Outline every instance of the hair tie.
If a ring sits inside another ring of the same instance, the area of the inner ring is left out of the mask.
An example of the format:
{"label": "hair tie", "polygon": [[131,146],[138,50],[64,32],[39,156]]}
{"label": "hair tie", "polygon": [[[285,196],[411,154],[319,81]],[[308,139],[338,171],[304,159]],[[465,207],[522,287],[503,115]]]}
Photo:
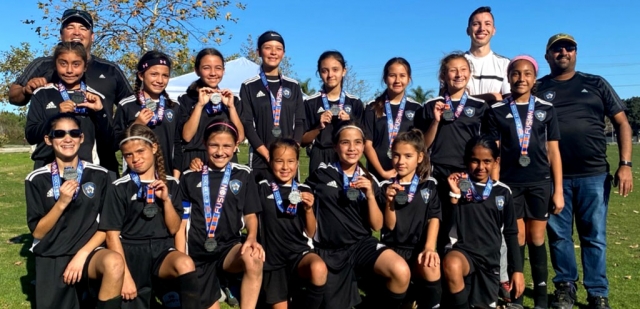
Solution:
{"label": "hair tie", "polygon": [[119,147],[120,147],[126,142],[132,140],[142,140],[149,143],[153,145],[155,143],[148,138],[141,136],[131,136],[126,138],[125,138],[119,143]]}
{"label": "hair tie", "polygon": [[231,129],[236,135],[237,137],[238,133],[237,130],[232,126],[229,124],[222,122],[218,122],[210,124],[207,128],[208,129],[214,126],[219,125],[225,126]]}

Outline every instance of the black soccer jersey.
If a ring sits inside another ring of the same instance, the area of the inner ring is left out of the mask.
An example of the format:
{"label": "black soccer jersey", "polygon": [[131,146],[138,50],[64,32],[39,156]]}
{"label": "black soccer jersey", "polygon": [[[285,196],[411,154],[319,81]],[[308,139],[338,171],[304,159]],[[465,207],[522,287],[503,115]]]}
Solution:
{"label": "black soccer jersey", "polygon": [[[381,165],[384,170],[390,170],[393,168],[392,161],[387,154],[390,148],[387,118],[384,106],[382,117],[377,117],[373,108],[374,103],[370,102],[366,107],[363,118],[364,124],[363,124],[365,135],[367,140],[371,140]],[[405,107],[404,113],[398,133],[408,131],[414,127],[414,119],[416,112],[422,105],[411,98],[407,97]],[[399,109],[400,104],[390,104],[392,116],[392,120],[394,123]],[[377,177],[379,176],[371,164],[367,164],[367,168]]]}
{"label": "black soccer jersey", "polygon": [[626,111],[627,107],[607,81],[600,76],[577,72],[572,78],[566,81],[555,81],[548,75],[538,80],[537,87],[537,93],[539,97],[553,104],[557,115],[559,129],[562,140],[559,144],[562,161],[563,177],[578,177],[591,176],[608,172],[609,168],[606,158],[606,145],[604,116],[611,118],[617,114]]}
{"label": "black soccer jersey", "polygon": [[[246,136],[251,146],[249,157],[249,165],[253,168],[268,168],[267,161],[254,150],[263,145],[268,149],[271,143],[276,140],[272,133],[274,122],[270,96],[259,75],[257,75],[243,82],[240,91],[240,96],[243,107],[241,117]],[[300,143],[304,132],[305,110],[302,91],[297,81],[283,75],[281,81],[275,76],[267,76],[268,84],[272,94],[276,97],[281,82],[283,91],[280,119],[281,137],[292,138]]]}
{"label": "black soccer jersey", "polygon": [[[213,122],[230,121],[229,112],[227,108],[221,102],[220,104],[222,107],[221,111],[209,114],[205,109],[202,110],[197,130],[195,134],[189,142],[184,142],[183,148],[185,151],[196,150],[204,151],[207,150],[203,141],[204,136],[204,132],[207,126]],[[183,94],[177,99],[180,102],[182,121],[183,126],[189,119],[198,100],[198,97],[192,97],[187,94]],[[242,105],[239,97],[234,95],[234,105],[237,113],[240,117],[242,109]]]}
{"label": "black soccer jersey", "polygon": [[[72,256],[88,242],[98,229],[102,207],[108,192],[108,188],[112,186],[106,169],[87,162],[83,162],[84,166],[78,194],[76,199],[69,204],[51,230],[41,239],[35,239],[32,251],[38,256],[52,257],[67,256]],[[25,193],[27,209],[27,225],[32,233],[41,219],[52,209],[56,202],[53,185],[50,165],[46,165],[30,173],[25,180]],[[61,179],[61,184],[65,182]]]}
{"label": "black soccer jersey", "polygon": [[[158,139],[159,145],[165,159],[165,170],[170,176],[174,169],[182,171],[182,142],[181,135],[183,122],[182,124],[181,108],[179,104],[174,101],[172,108],[166,101],[165,106],[163,119],[155,125],[149,125]],[[123,133],[137,118],[142,108],[136,95],[132,95],[119,102],[119,107],[116,113],[115,120],[115,131],[118,144],[123,138]]]}
{"label": "black soccer jersey", "polygon": [[[314,129],[320,125],[320,117],[326,110],[323,102],[321,93],[319,92],[305,99],[306,122],[305,120],[305,132]],[[334,116],[330,124],[327,124],[324,129],[320,131],[313,143],[313,147],[319,147],[324,149],[333,147],[332,138],[340,127],[341,122],[336,115]],[[360,99],[345,92],[345,98],[343,110],[350,116],[350,121],[355,121],[361,124],[363,120],[364,109],[364,105]],[[335,105],[339,105],[339,100],[332,101],[328,100],[329,106]]]}
{"label": "black soccer jersey", "polygon": [[[474,200],[469,201],[463,196],[457,205],[453,205],[453,226],[449,234],[450,243],[448,247],[460,249],[471,256],[481,265],[485,265],[487,270],[500,265],[500,248],[503,234],[509,250],[508,265],[514,268],[514,272],[522,272],[522,262],[518,248],[516,217],[510,188],[499,181],[495,181],[488,198],[479,202]],[[474,183],[477,193],[482,195],[486,184]]]}
{"label": "black soccer jersey", "polygon": [[[45,86],[37,89],[32,96],[31,103],[27,116],[27,121],[25,129],[25,136],[28,142],[33,145],[37,144],[36,149],[31,156],[34,161],[41,160],[48,162],[52,161],[54,157],[52,148],[46,145],[44,141],[44,136],[48,134],[49,119],[61,113],[58,105],[64,101],[55,84],[48,84]],[[80,121],[80,128],[84,135],[84,140],[80,147],[79,154],[80,159],[91,162],[93,162],[93,150],[97,139],[101,142],[106,142],[113,141],[114,135],[114,129],[111,120],[106,112],[106,105],[101,111],[95,112],[87,109],[87,114],[79,114],[76,116]],[[105,96],[95,90],[91,86],[86,86],[88,91],[100,97],[105,102]],[[70,90],[67,92],[71,95],[74,92]]]}
{"label": "black soccer jersey", "polygon": [[[511,185],[522,184],[532,184],[551,181],[551,173],[547,150],[547,141],[559,141],[560,137],[555,111],[551,103],[536,98],[533,121],[527,155],[531,161],[527,168],[518,164],[521,153],[520,143],[513,114],[510,105],[507,100],[493,104],[489,113],[489,128],[491,136],[496,140],[500,140],[500,180]],[[524,131],[528,108],[528,103],[516,103],[518,114]]]}
{"label": "black soccer jersey", "polygon": [[[359,240],[370,237],[372,232],[369,222],[368,202],[362,194],[357,201],[349,201],[343,188],[343,176],[333,164],[321,163],[319,167],[307,178],[306,183],[313,191],[316,198],[316,212],[317,228],[314,240],[322,248],[339,248],[355,244]],[[379,197],[381,193],[377,180],[374,178],[372,185],[375,196]],[[352,177],[348,177],[350,182]]]}
{"label": "black soccer jersey", "polygon": [[[430,160],[433,165],[453,167],[459,169],[464,169],[465,167],[463,158],[466,144],[470,139],[481,134],[487,130],[488,107],[484,100],[468,96],[463,109],[458,118],[452,121],[447,121],[441,118],[435,138],[430,148]],[[440,101],[445,102],[444,97],[437,97],[427,101],[416,115],[416,126],[424,132],[427,132],[435,118],[433,111],[436,102]],[[459,105],[460,101],[452,101],[453,109],[454,113]]]}
{"label": "black soccer jersey", "polygon": [[[150,181],[141,181],[143,188],[141,197],[138,196],[139,189],[129,174],[113,182],[112,189],[105,201],[105,206],[102,211],[99,229],[105,231],[120,231],[121,238],[127,240],[140,240],[165,239],[173,237],[166,226],[162,201],[156,197],[155,202],[160,209],[154,217],[148,218],[143,214],[143,210],[146,204],[146,184],[151,183]],[[177,180],[171,176],[167,176],[167,185],[169,192],[171,201],[178,215],[182,217],[183,211],[181,200],[181,196]]]}
{"label": "black soccer jersey", "polygon": [[[258,213],[262,211],[254,178],[249,167],[240,164],[232,163],[232,170],[230,180],[214,238],[219,246],[231,245],[241,241],[241,231],[244,227],[244,215]],[[181,179],[180,184],[185,212],[190,214],[182,218],[189,220],[187,231],[187,241],[189,255],[195,258],[204,258],[211,255],[204,248],[204,243],[207,238],[207,233],[202,188],[202,173],[186,170]],[[213,169],[209,168],[209,189],[211,209],[214,209],[219,190],[224,174],[224,170]]]}
{"label": "black soccer jersey", "polygon": [[[262,204],[261,222],[262,226],[261,231],[263,234],[261,242],[264,248],[266,255],[265,270],[273,270],[281,268],[312,248],[311,240],[305,233],[305,211],[304,206],[301,202],[297,207],[297,211],[295,215],[284,213],[278,209],[271,186],[271,182],[274,182],[273,177],[268,177],[270,180],[262,180],[258,185],[258,190],[259,198]],[[288,196],[291,191],[291,185],[279,185],[279,192],[282,199],[284,210],[290,205]],[[311,188],[304,184],[298,184],[298,190],[302,192],[311,192]]]}
{"label": "black soccer jersey", "polygon": [[[384,225],[381,232],[381,242],[393,247],[407,249],[423,249],[427,238],[426,231],[429,219],[434,219],[441,220],[441,207],[436,187],[437,183],[434,178],[430,178],[423,182],[419,183],[412,201],[404,205],[395,204],[396,224],[393,230],[390,230]],[[386,193],[387,188],[393,182],[387,181],[381,181],[381,190],[382,194]],[[406,183],[401,183],[405,192],[409,193],[411,182]],[[381,206],[384,208],[386,201],[386,196],[381,202]]]}

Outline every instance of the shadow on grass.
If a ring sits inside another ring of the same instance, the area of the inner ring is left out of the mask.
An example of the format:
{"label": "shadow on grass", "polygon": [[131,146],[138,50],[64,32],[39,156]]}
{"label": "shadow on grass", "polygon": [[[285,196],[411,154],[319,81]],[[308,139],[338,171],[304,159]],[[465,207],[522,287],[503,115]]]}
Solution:
{"label": "shadow on grass", "polygon": [[31,283],[35,281],[35,256],[30,250],[33,240],[32,234],[23,234],[12,238],[11,237],[10,241],[15,244],[22,244],[22,247],[20,251],[20,256],[25,257],[27,262],[26,263],[26,268],[27,272],[24,276],[20,277],[20,281],[22,290],[22,293],[26,296],[26,300],[31,303],[31,308],[35,308],[35,285]]}
{"label": "shadow on grass", "polygon": [[[549,307],[554,299],[553,288],[553,286],[550,286],[548,287],[550,294],[549,292],[547,296],[548,302]],[[524,292],[524,296],[533,299],[534,295],[534,292],[532,288],[527,287]],[[578,302],[574,304],[574,308],[587,309],[589,308],[588,305],[583,303]],[[533,307],[525,306],[523,307],[526,309],[533,309]]]}

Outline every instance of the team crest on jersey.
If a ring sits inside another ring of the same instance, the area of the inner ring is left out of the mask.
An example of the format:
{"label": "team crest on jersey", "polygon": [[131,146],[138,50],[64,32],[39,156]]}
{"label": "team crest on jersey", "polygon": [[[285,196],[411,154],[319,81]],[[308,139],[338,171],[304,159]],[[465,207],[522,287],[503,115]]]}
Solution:
{"label": "team crest on jersey", "polygon": [[180,300],[179,295],[177,292],[173,291],[169,292],[163,296],[162,297],[162,301],[164,305],[168,308],[176,308],[180,307]]}
{"label": "team crest on jersey", "polygon": [[543,98],[547,101],[552,101],[554,99],[556,95],[555,91],[548,91],[543,94]]}
{"label": "team crest on jersey", "polygon": [[537,120],[538,119],[540,121],[544,121],[546,119],[546,115],[547,115],[546,111],[545,111],[537,110],[539,111],[535,111],[534,114]]}
{"label": "team crest on jersey", "polygon": [[82,190],[85,195],[90,198],[93,198],[95,195],[95,185],[93,182],[89,182],[82,185]]}
{"label": "team crest on jersey", "polygon": [[505,200],[504,196],[496,196],[495,200],[498,210],[503,210],[504,206]]}
{"label": "team crest on jersey", "polygon": [[344,107],[344,111],[349,114],[351,113],[352,107],[351,105],[345,105]]}
{"label": "team crest on jersey", "polygon": [[174,113],[173,110],[166,110],[165,114],[166,118],[169,122],[172,122],[174,117]]}
{"label": "team crest on jersey", "polygon": [[420,192],[422,197],[425,203],[427,203],[430,197],[431,192],[432,191],[427,188],[420,190]]}
{"label": "team crest on jersey", "polygon": [[241,186],[242,186],[242,182],[236,179],[229,181],[229,187],[231,191],[234,195],[237,195],[240,190]]}
{"label": "team crest on jersey", "polygon": [[405,114],[406,118],[411,121],[412,121],[415,115],[415,111],[406,111]]}
{"label": "team crest on jersey", "polygon": [[291,97],[291,90],[292,89],[284,87],[286,88],[283,88],[283,92],[282,92],[284,97],[288,99],[289,98]]}
{"label": "team crest on jersey", "polygon": [[465,107],[464,110],[465,115],[468,117],[473,117],[475,114],[475,108],[473,107]]}

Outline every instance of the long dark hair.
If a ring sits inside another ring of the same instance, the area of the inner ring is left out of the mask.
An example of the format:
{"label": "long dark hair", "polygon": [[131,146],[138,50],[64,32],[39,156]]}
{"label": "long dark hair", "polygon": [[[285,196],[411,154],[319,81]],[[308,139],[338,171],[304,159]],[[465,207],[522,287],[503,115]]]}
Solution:
{"label": "long dark hair", "polygon": [[[198,72],[198,76],[200,76],[200,67],[202,60],[205,56],[213,56],[218,57],[222,60],[223,69],[225,65],[224,58],[221,52],[214,48],[204,48],[197,54],[195,60],[194,65],[194,69]],[[190,84],[186,92],[189,97],[198,98],[198,89],[207,86],[202,79],[201,77]]]}
{"label": "long dark hair", "polygon": [[[320,75],[321,71],[321,67],[322,63],[325,59],[332,58],[339,62],[344,70],[345,68],[346,70],[346,62],[343,55],[338,51],[336,50],[329,50],[331,51],[326,51],[321,54],[317,62],[317,74]],[[341,89],[343,88],[344,84],[344,79],[342,76],[340,85]],[[323,86],[324,88],[324,83]]]}
{"label": "long dark hair", "polygon": [[[160,180],[162,180],[165,184],[167,183],[166,179],[165,160],[160,144],[157,137],[150,127],[145,125],[137,124],[133,124],[128,128],[126,129],[123,135],[123,139],[136,136],[145,138],[152,141],[152,143],[157,144],[157,150],[155,155],[155,159],[154,166]],[[153,144],[151,144],[147,141],[143,139],[137,139],[146,143],[149,147],[153,147]],[[130,167],[127,167],[126,173],[130,172]],[[125,142],[123,145],[129,141],[136,140],[132,139]]]}
{"label": "long dark hair", "polygon": [[[349,129],[354,129],[359,131],[362,135],[363,143],[365,140],[365,135],[360,125],[357,121],[349,121],[351,122],[346,122],[342,125],[340,127],[332,137],[332,142],[334,146],[338,146],[341,134],[344,130]],[[373,177],[371,174],[359,160],[358,165],[363,172],[363,176],[373,182]]]}
{"label": "long dark hair", "polygon": [[394,140],[392,145],[392,149],[394,149],[398,143],[406,143],[414,147],[418,154],[423,153],[424,157],[422,162],[418,164],[415,172],[421,180],[419,181],[424,181],[429,178],[430,172],[430,163],[429,156],[427,152],[427,148],[424,141],[424,136],[421,130],[414,128],[408,131],[400,133],[398,135]]}
{"label": "long dark hair", "polygon": [[[409,78],[411,78],[412,74],[411,66],[407,60],[401,57],[394,57],[387,61],[384,67],[383,71],[382,80],[384,84],[385,80],[389,73],[390,67],[394,64],[400,64],[404,66],[407,72]],[[384,90],[374,101],[371,105],[374,111],[377,118],[383,117],[384,109],[384,104],[386,99],[386,95],[387,89]]]}
{"label": "long dark hair", "polygon": [[[163,60],[170,70],[172,66],[172,62],[169,56],[162,52],[154,50],[145,53],[140,59],[137,65],[137,69],[138,73],[144,74],[145,71],[153,65],[149,66],[144,66],[149,62],[156,59]],[[134,94],[137,100],[139,101],[138,94],[142,86],[142,81],[136,73],[136,77],[134,85]],[[173,107],[175,103],[171,100],[165,88],[160,95],[164,96],[169,107]],[[140,101],[139,104],[145,103]]]}
{"label": "long dark hair", "polygon": [[226,133],[231,134],[233,138],[236,145],[238,141],[238,134],[236,126],[231,122],[226,120],[224,121],[220,121],[214,120],[207,126],[204,132],[203,141],[206,146],[209,137],[213,134],[222,133]]}
{"label": "long dark hair", "polygon": [[[71,41],[72,42],[59,42],[56,46],[53,53],[53,71],[57,73],[53,75],[52,82],[56,83],[60,81],[60,77],[58,76],[57,71],[56,65],[57,61],[56,60],[63,54],[71,52],[77,55],[83,60],[84,66],[86,69],[88,62],[88,58],[86,50],[84,46],[80,43]],[[84,73],[80,80],[84,80],[85,78]]]}
{"label": "long dark hair", "polygon": [[474,148],[479,146],[487,149],[491,151],[491,155],[495,161],[500,155],[500,151],[495,139],[494,139],[487,135],[482,135],[480,136],[476,136],[470,139],[467,143],[465,149],[464,159],[465,165],[468,165],[471,160],[473,153]]}

